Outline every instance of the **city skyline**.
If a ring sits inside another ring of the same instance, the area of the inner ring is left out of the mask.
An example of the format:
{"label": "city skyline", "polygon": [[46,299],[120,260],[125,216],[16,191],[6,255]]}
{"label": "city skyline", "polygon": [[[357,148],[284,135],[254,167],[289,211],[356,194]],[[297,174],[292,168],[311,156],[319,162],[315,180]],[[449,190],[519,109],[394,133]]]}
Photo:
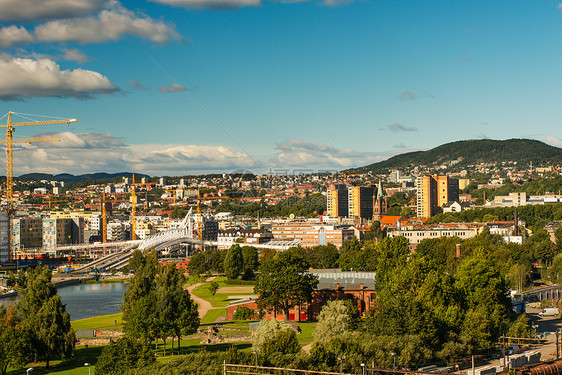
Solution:
{"label": "city skyline", "polygon": [[[241,168],[261,172],[273,169],[339,170],[371,164],[402,152],[429,149],[455,140],[527,138],[536,139],[558,147],[562,146],[558,122],[562,98],[558,68],[562,55],[558,36],[562,29],[562,3],[512,1],[459,3],[346,1],[174,0],[132,1],[98,0],[4,0],[0,5],[0,114],[12,112],[79,119],[79,123],[68,128],[60,124],[17,130],[16,136],[58,135],[61,143],[35,144],[15,152],[14,175],[32,172],[54,173],[135,172],[153,175],[185,175],[201,173],[228,173]],[[29,116],[14,117],[14,121],[25,121]]]}

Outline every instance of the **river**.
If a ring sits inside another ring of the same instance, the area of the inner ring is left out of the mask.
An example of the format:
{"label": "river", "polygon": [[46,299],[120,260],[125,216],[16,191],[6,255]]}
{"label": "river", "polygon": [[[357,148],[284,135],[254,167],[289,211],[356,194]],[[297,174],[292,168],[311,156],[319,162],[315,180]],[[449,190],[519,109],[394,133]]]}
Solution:
{"label": "river", "polygon": [[[127,290],[128,283],[89,283],[60,287],[58,289],[58,293],[62,298],[63,303],[66,304],[66,311],[70,313],[71,320],[77,320],[91,317],[101,315],[111,314],[120,312],[119,306],[122,304],[123,293]],[[0,299],[0,304],[7,306],[7,305],[16,301],[17,297]]]}

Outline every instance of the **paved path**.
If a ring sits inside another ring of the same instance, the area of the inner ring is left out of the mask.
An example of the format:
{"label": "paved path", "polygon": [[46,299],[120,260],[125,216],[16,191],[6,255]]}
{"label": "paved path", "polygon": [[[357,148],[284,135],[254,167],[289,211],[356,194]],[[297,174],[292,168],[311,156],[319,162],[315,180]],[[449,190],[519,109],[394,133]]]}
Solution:
{"label": "paved path", "polygon": [[[195,295],[192,291],[198,287],[199,286],[203,285],[205,283],[199,283],[191,286],[187,288],[191,295],[192,300],[198,304],[198,311],[200,319],[201,319],[206,315],[209,310],[215,309],[218,307],[213,307],[211,303]],[[216,277],[211,277],[206,280],[206,282],[212,281]]]}

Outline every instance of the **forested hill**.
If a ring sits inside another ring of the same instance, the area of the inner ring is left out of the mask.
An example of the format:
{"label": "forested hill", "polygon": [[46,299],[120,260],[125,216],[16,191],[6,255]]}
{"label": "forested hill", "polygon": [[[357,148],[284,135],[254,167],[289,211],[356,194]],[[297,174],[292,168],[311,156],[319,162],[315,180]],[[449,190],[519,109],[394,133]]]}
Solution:
{"label": "forested hill", "polygon": [[522,166],[528,166],[531,161],[534,166],[557,164],[562,164],[562,149],[548,145],[540,141],[527,139],[493,140],[485,139],[481,140],[472,140],[458,141],[442,145],[427,151],[421,151],[399,154],[384,161],[345,171],[352,173],[364,173],[370,171],[376,173],[386,173],[393,169],[409,169],[416,166],[436,167],[442,165],[446,165],[455,169],[461,169],[467,166],[485,163],[515,162]]}

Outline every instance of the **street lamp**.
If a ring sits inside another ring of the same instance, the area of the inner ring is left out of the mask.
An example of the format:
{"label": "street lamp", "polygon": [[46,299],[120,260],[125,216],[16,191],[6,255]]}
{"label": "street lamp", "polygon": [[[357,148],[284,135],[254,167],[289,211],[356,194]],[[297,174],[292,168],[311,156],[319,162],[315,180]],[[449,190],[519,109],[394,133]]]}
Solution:
{"label": "street lamp", "polygon": [[393,358],[394,367],[392,368],[396,369],[396,353],[394,352],[392,352],[390,353]]}
{"label": "street lamp", "polygon": [[88,367],[88,371],[89,375],[91,375],[91,364],[89,363],[84,363],[84,366]]}
{"label": "street lamp", "polygon": [[362,375],[365,375],[365,364],[363,363],[359,364],[361,365],[362,371]]}
{"label": "street lamp", "polygon": [[30,372],[34,370],[34,368],[32,367],[28,368],[26,371],[27,375],[29,375]]}

